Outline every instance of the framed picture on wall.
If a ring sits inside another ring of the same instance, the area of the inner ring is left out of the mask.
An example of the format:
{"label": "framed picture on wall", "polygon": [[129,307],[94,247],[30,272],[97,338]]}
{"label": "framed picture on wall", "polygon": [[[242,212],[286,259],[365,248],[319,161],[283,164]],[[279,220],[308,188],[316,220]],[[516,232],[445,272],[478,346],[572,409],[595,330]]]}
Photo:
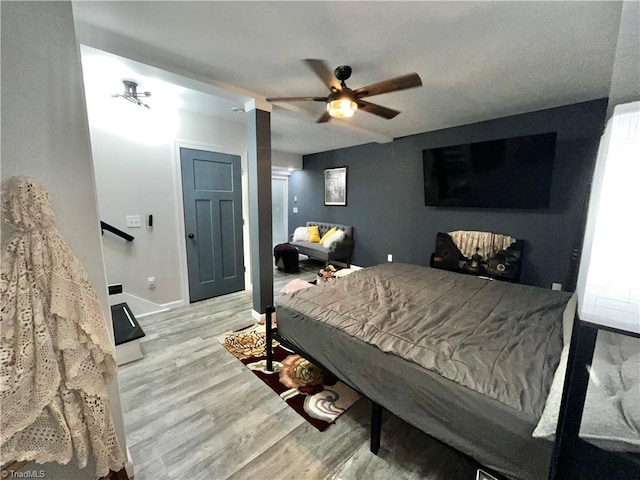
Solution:
{"label": "framed picture on wall", "polygon": [[347,206],[347,167],[324,169],[325,193],[325,199],[324,204],[328,206]]}

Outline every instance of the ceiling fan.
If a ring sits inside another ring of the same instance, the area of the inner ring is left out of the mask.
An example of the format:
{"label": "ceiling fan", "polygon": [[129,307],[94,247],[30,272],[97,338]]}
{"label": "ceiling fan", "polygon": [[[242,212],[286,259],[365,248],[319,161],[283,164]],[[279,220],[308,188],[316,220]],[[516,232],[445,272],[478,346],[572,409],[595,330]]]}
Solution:
{"label": "ceiling fan", "polygon": [[316,122],[323,123],[328,121],[332,118],[346,118],[354,116],[358,109],[387,119],[391,119],[398,115],[399,111],[382,106],[363,100],[363,98],[421,86],[422,82],[417,72],[390,79],[353,90],[344,83],[350,78],[353,69],[346,65],[338,67],[332,72],[324,60],[310,59],[303,60],[316,74],[331,91],[327,97],[289,97],[267,98],[266,100],[273,103],[282,102],[310,101],[325,102],[327,110]]}

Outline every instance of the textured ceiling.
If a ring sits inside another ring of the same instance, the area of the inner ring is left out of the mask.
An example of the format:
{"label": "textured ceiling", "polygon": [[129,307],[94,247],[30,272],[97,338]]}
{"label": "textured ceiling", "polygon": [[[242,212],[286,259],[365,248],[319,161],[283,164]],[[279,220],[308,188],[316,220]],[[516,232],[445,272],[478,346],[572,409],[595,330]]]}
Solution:
{"label": "textured ceiling", "polygon": [[[348,84],[351,89],[414,71],[422,77],[424,87],[370,98],[373,102],[403,111],[397,118],[386,120],[361,112],[349,120],[315,124],[324,104],[311,102],[275,106],[272,117],[273,149],[305,154],[375,141],[388,141],[392,138],[608,96],[621,6],[619,2],[73,2],[77,33],[81,42],[225,89],[228,99],[263,98],[273,96],[325,96],[326,88],[300,60],[307,58],[324,59],[333,67],[346,63],[354,68]],[[204,103],[196,97],[196,107],[202,111]]]}

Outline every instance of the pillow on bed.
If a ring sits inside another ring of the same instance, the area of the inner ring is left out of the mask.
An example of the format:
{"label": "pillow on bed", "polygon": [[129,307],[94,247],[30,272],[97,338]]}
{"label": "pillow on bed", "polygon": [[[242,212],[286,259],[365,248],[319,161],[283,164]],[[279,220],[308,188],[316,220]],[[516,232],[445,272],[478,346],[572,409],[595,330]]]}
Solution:
{"label": "pillow on bed", "polygon": [[306,227],[297,227],[294,232],[292,241],[294,242],[299,241],[309,241],[309,235]]}
{"label": "pillow on bed", "polygon": [[[599,447],[611,450],[640,452],[640,404],[637,400],[640,395],[640,340],[599,330],[594,354],[580,432],[580,437]],[[560,363],[554,377],[552,385],[541,419],[533,433],[533,437],[539,437],[554,440],[567,364],[569,345],[567,344],[562,351]]]}
{"label": "pillow on bed", "polygon": [[319,244],[323,244],[325,240],[331,236],[331,235],[337,231],[337,227],[333,227],[325,233],[320,240]]}
{"label": "pillow on bed", "polygon": [[310,226],[306,227],[308,233],[309,239],[308,241],[312,243],[318,243],[320,242],[320,238],[319,227],[316,225],[312,226]]}
{"label": "pillow on bed", "polygon": [[343,240],[345,236],[345,232],[342,230],[336,230],[332,235],[325,239],[323,244],[324,248],[329,249],[330,249],[337,243]]}

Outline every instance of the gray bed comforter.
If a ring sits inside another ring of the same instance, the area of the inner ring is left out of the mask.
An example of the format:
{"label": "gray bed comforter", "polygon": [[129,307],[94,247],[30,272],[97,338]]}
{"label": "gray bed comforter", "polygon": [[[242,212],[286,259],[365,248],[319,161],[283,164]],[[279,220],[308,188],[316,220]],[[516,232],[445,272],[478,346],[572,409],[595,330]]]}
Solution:
{"label": "gray bed comforter", "polygon": [[333,283],[321,285],[277,298],[277,304],[319,321],[388,352],[415,363],[446,378],[536,418],[540,418],[562,348],[562,314],[571,294],[534,287],[489,280],[415,265],[389,263],[358,271]]}

